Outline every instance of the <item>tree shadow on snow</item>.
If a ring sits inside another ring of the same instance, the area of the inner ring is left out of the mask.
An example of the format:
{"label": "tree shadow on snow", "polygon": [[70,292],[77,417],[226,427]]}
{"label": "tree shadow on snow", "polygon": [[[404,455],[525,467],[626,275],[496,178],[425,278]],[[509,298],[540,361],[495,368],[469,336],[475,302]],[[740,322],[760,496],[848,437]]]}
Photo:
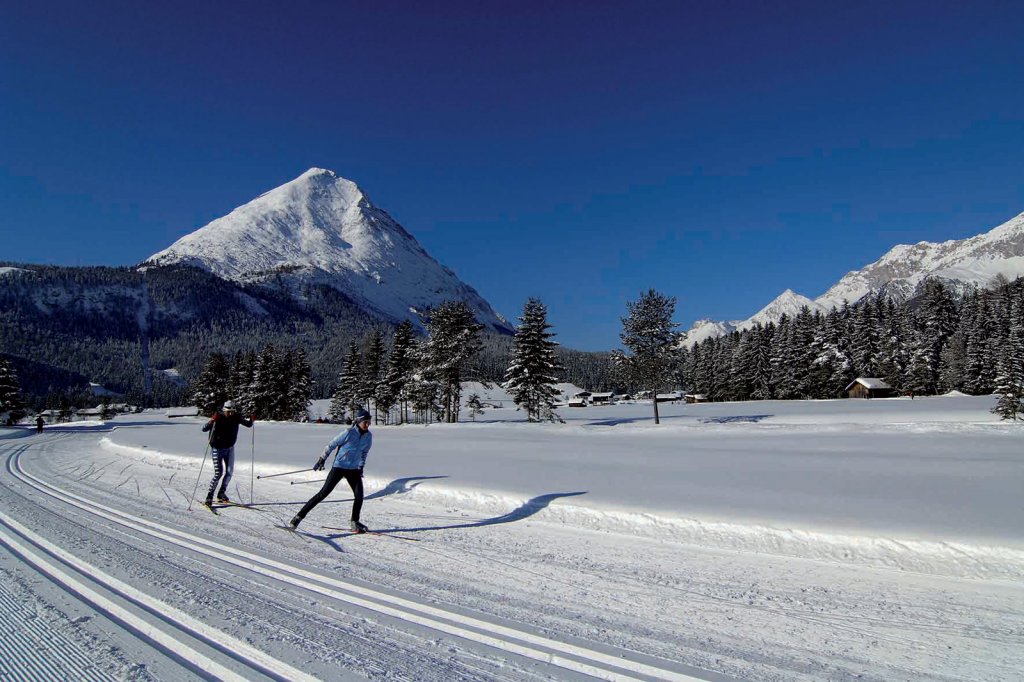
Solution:
{"label": "tree shadow on snow", "polygon": [[706,424],[745,423],[757,423],[763,420],[775,416],[773,415],[740,415],[736,416],[728,416],[701,418],[699,421]]}
{"label": "tree shadow on snow", "polygon": [[[652,413],[651,415],[631,417],[626,417],[587,422],[587,426],[614,426],[626,424],[640,423],[647,422],[654,423]],[[692,415],[673,415],[669,416],[659,416],[661,422],[671,421],[675,420],[692,419]]]}
{"label": "tree shadow on snow", "polygon": [[549,506],[553,501],[559,498],[577,496],[587,494],[587,490],[576,492],[554,493],[538,496],[531,499],[509,512],[500,516],[463,523],[439,525],[408,527],[400,527],[377,530],[381,533],[410,532],[476,528],[520,521],[533,516]]}

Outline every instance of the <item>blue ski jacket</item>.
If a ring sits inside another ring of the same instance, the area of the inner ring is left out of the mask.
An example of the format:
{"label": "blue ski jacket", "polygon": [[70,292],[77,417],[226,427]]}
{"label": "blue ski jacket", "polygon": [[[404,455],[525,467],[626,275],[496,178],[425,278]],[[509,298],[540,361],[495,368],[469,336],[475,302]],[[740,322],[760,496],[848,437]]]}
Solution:
{"label": "blue ski jacket", "polygon": [[333,450],[339,449],[332,467],[347,469],[360,469],[364,467],[367,456],[372,444],[372,433],[368,430],[364,433],[359,432],[358,426],[354,425],[341,432],[329,442],[324,451],[325,458],[329,456]]}

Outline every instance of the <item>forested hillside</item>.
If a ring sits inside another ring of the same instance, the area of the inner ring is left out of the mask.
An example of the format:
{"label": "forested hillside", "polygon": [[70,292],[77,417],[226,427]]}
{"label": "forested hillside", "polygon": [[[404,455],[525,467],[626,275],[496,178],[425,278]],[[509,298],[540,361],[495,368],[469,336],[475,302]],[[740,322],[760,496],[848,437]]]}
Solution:
{"label": "forested hillside", "polygon": [[[278,348],[303,348],[312,368],[312,396],[331,396],[344,355],[351,342],[362,343],[376,327],[389,339],[396,323],[371,316],[334,288],[312,284],[297,291],[283,281],[265,281],[257,285],[239,285],[193,267],[175,265],[140,269],[123,267],[63,267],[0,263],[4,270],[0,277],[0,352],[9,358],[17,373],[28,404],[33,407],[94,403],[99,400],[86,390],[90,381],[126,397],[134,404],[187,404],[187,383],[197,378],[211,353],[218,352],[232,358],[237,352],[257,352],[270,343]],[[511,350],[510,336],[484,333],[482,350],[473,361],[472,378],[487,381],[502,380]],[[570,382],[598,388],[607,386],[607,361],[604,355],[562,349],[561,353]]]}

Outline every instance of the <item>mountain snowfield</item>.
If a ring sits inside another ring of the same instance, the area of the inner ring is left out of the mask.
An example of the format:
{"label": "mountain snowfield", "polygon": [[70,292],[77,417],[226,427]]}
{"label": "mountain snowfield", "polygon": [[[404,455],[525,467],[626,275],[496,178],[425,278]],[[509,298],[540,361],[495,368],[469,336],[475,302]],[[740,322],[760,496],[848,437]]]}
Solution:
{"label": "mountain snowfield", "polygon": [[914,245],[897,245],[877,261],[859,270],[849,272],[822,295],[812,300],[788,289],[759,312],[746,320],[726,322],[707,320],[697,321],[687,334],[686,345],[691,347],[703,340],[754,327],[758,323],[777,321],[783,313],[792,317],[805,305],[813,311],[826,312],[834,307],[839,308],[846,302],[853,304],[866,296],[880,292],[900,300],[908,298],[926,277],[942,278],[959,290],[967,286],[986,287],[1000,274],[1010,280],[1024,274],[1024,212],[986,233],[965,239],[935,243],[922,241]]}
{"label": "mountain snowfield", "polygon": [[186,236],[144,261],[154,265],[184,264],[203,268],[225,279],[241,282],[260,282],[280,278],[300,294],[304,284],[327,284],[379,315],[394,320],[410,319],[421,324],[424,311],[445,301],[466,300],[480,322],[500,331],[510,331],[510,324],[471,287],[429,255],[413,237],[385,211],[375,206],[355,183],[325,169],[312,168],[293,180],[272,190]]}

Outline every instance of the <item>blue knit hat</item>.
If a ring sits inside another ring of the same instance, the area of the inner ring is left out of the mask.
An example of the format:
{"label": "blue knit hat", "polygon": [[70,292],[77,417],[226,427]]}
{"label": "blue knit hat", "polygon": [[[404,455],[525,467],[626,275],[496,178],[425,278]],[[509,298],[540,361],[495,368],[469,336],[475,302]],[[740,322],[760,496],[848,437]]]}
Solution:
{"label": "blue knit hat", "polygon": [[359,409],[356,413],[354,423],[359,423],[365,421],[371,421],[371,415],[367,410],[363,409]]}

